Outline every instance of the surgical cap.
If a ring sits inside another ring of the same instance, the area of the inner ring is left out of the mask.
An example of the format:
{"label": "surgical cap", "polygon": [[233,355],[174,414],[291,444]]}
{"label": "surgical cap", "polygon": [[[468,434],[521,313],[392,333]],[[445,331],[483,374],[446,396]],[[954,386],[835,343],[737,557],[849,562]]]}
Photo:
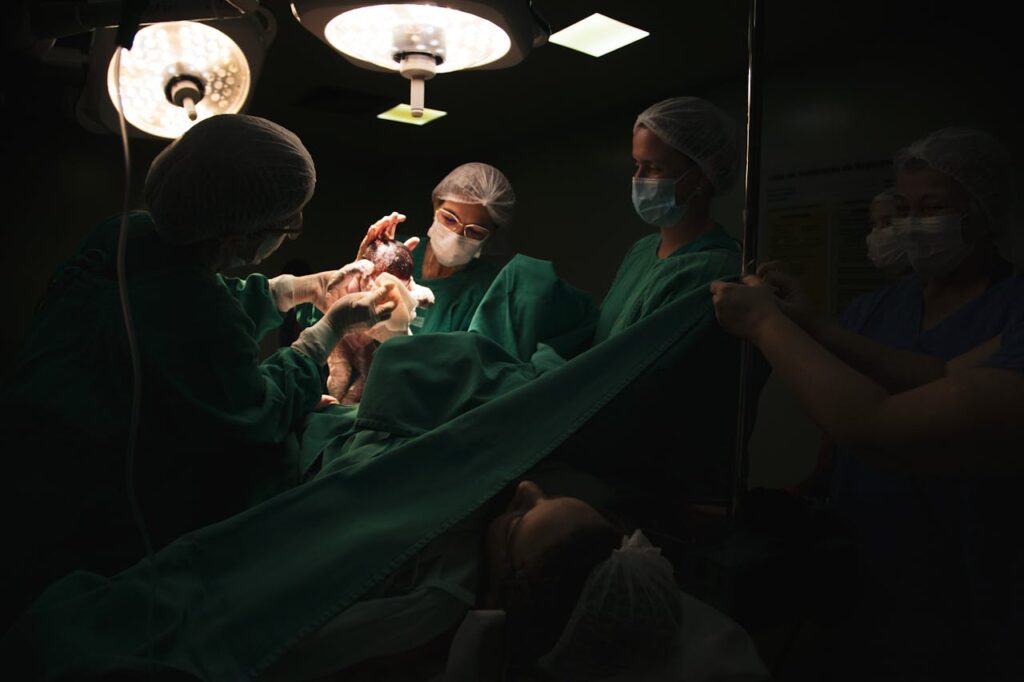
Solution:
{"label": "surgical cap", "polygon": [[988,216],[992,231],[998,235],[1008,228],[1012,199],[1012,186],[1009,155],[995,138],[984,132],[967,128],[949,127],[934,132],[897,153],[894,159],[895,171],[899,172],[910,160],[919,159],[938,171],[949,176],[959,183]]}
{"label": "surgical cap", "polygon": [[450,200],[462,203],[482,205],[498,227],[505,227],[510,223],[516,200],[511,184],[502,172],[493,166],[484,163],[470,162],[459,166],[449,173],[433,190],[432,198],[435,203]]}
{"label": "surgical cap", "polygon": [[623,539],[622,546],[595,568],[587,579],[574,611],[554,648],[538,662],[561,679],[588,679],[612,675],[645,665],[671,654],[682,623],[682,600],[670,564],[639,530]]}
{"label": "surgical cap", "polygon": [[144,198],[160,235],[170,243],[184,245],[227,234],[245,234],[278,224],[297,213],[313,195],[316,169],[309,153],[294,133],[268,120],[248,115],[222,114],[200,121],[161,152],[151,164],[144,186]]}
{"label": "surgical cap", "polygon": [[692,97],[675,97],[652,105],[639,115],[634,125],[634,133],[639,126],[647,128],[663,142],[694,161],[719,193],[726,191],[733,185],[737,162],[734,120],[716,107],[703,99]]}

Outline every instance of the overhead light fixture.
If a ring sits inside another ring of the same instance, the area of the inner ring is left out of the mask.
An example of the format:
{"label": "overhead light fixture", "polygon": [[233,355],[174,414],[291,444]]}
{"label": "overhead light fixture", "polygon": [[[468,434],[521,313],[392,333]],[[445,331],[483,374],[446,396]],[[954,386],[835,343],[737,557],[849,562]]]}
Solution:
{"label": "overhead light fixture", "polygon": [[[177,138],[200,120],[219,114],[242,112],[247,104],[267,47],[276,33],[276,23],[270,13],[262,8],[244,17],[207,22],[181,21],[155,23],[142,27],[135,36],[132,49],[122,52],[120,63],[120,96],[126,120],[134,134],[164,138]],[[115,70],[114,49],[115,28],[95,30],[86,87],[77,109],[79,121],[87,128],[97,131],[117,131],[118,74]]]}
{"label": "overhead light fixture", "polygon": [[413,115],[410,105],[406,104],[400,104],[377,115],[379,119],[402,123],[417,125],[423,125],[446,115],[447,112],[428,108],[423,109],[421,115],[417,117]]}
{"label": "overhead light fixture", "polygon": [[596,57],[600,57],[611,52],[648,36],[647,32],[603,15],[596,13],[551,35],[548,41]]}
{"label": "overhead light fixture", "polygon": [[223,32],[201,23],[186,21],[153,24],[138,30],[132,49],[122,54],[119,74],[115,58],[111,58],[107,75],[108,92],[114,107],[118,106],[118,86],[126,120],[140,130],[159,137],[177,138],[198,121],[218,114],[239,112],[249,95],[251,76],[249,64],[240,47]]}
{"label": "overhead light fixture", "polygon": [[419,0],[382,2],[315,0],[293,0],[292,12],[301,24],[356,65],[373,70],[398,72],[410,81],[410,113],[417,118],[424,116],[424,83],[436,74],[463,70],[504,68],[519,63],[532,48],[546,43],[548,32],[547,24],[532,10],[531,3],[494,0],[446,0],[440,5]]}

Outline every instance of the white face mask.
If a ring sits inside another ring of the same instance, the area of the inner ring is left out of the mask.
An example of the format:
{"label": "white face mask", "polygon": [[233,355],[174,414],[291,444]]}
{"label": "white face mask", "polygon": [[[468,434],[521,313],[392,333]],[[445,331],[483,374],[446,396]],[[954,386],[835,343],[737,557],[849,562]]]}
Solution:
{"label": "white face mask", "polygon": [[230,269],[249,266],[261,263],[278,249],[284,241],[287,236],[283,234],[271,234],[260,243],[255,252],[252,259],[248,259],[236,253],[229,254],[227,257],[227,263],[226,267]]}
{"label": "white face mask", "polygon": [[253,264],[260,263],[274,253],[283,243],[286,238],[285,234],[269,235],[260,245],[257,249],[253,260]]}
{"label": "white face mask", "polygon": [[430,238],[430,247],[433,251],[435,256],[440,264],[446,267],[456,267],[461,266],[480,256],[483,242],[472,240],[446,229],[435,220],[427,233]]}
{"label": "white face mask", "polygon": [[897,229],[901,237],[911,267],[919,274],[927,278],[944,276],[955,270],[971,251],[972,246],[964,242],[962,229],[963,215],[955,214],[924,217],[893,218],[892,227]]}
{"label": "white face mask", "polygon": [[897,228],[889,226],[872,230],[866,237],[866,242],[868,250],[868,257],[877,269],[890,274],[897,274],[905,270],[910,265],[904,247],[902,234]]}

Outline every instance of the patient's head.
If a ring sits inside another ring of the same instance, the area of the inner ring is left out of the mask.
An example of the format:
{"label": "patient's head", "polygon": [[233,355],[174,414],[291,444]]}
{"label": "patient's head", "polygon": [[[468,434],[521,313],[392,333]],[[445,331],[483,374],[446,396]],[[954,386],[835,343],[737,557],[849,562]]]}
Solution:
{"label": "patient's head", "polygon": [[489,608],[503,608],[507,611],[509,630],[516,657],[533,660],[553,647],[568,621],[588,575],[621,544],[623,532],[587,503],[573,497],[548,497],[541,488],[531,481],[522,481],[516,486],[513,498],[506,509],[491,522],[487,535],[488,587],[485,602]]}
{"label": "patient's head", "polygon": [[511,502],[489,525],[486,542],[488,577],[485,607],[506,610],[509,652],[513,668],[555,677],[560,680],[590,679],[627,671],[640,664],[653,662],[670,654],[682,623],[682,603],[671,565],[640,531],[630,533],[583,501],[572,497],[549,497],[533,481],[521,481],[515,488]]}

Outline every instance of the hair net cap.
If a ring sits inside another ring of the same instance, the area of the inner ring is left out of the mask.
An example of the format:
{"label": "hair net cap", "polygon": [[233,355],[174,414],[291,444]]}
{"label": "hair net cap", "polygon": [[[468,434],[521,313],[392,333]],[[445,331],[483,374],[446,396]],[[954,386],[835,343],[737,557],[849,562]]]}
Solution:
{"label": "hair net cap", "polygon": [[495,167],[485,163],[471,162],[459,166],[449,173],[434,189],[432,195],[434,202],[449,200],[471,204],[479,204],[485,207],[489,215],[499,228],[510,224],[516,200],[511,184],[503,173]]}
{"label": "hair net cap", "polygon": [[643,665],[671,654],[682,623],[682,601],[670,562],[661,555],[661,550],[651,544],[638,529],[607,559],[596,566],[586,581],[580,597],[564,631],[553,649],[540,660],[540,664],[552,672],[570,679],[607,676]]}
{"label": "hair net cap", "polygon": [[734,120],[717,107],[702,99],[694,97],[677,97],[662,101],[649,107],[637,117],[633,131],[642,126],[647,128],[663,142],[694,161],[719,193],[726,191],[733,185],[737,163],[737,154],[735,136],[736,128]]}
{"label": "hair net cap", "polygon": [[958,127],[948,127],[934,132],[910,145],[897,153],[894,159],[895,171],[899,172],[907,162],[916,159],[923,161],[936,170],[951,177],[962,186],[988,217],[992,231],[997,234],[1004,232],[1008,227],[1013,195],[1009,155],[999,142],[987,133],[973,129]]}
{"label": "hair net cap", "polygon": [[312,157],[294,133],[268,120],[248,115],[222,114],[200,121],[162,151],[151,164],[144,186],[144,199],[162,237],[173,244],[189,244],[226,234],[245,234],[278,224],[298,212],[312,196],[315,184],[315,170]]}

